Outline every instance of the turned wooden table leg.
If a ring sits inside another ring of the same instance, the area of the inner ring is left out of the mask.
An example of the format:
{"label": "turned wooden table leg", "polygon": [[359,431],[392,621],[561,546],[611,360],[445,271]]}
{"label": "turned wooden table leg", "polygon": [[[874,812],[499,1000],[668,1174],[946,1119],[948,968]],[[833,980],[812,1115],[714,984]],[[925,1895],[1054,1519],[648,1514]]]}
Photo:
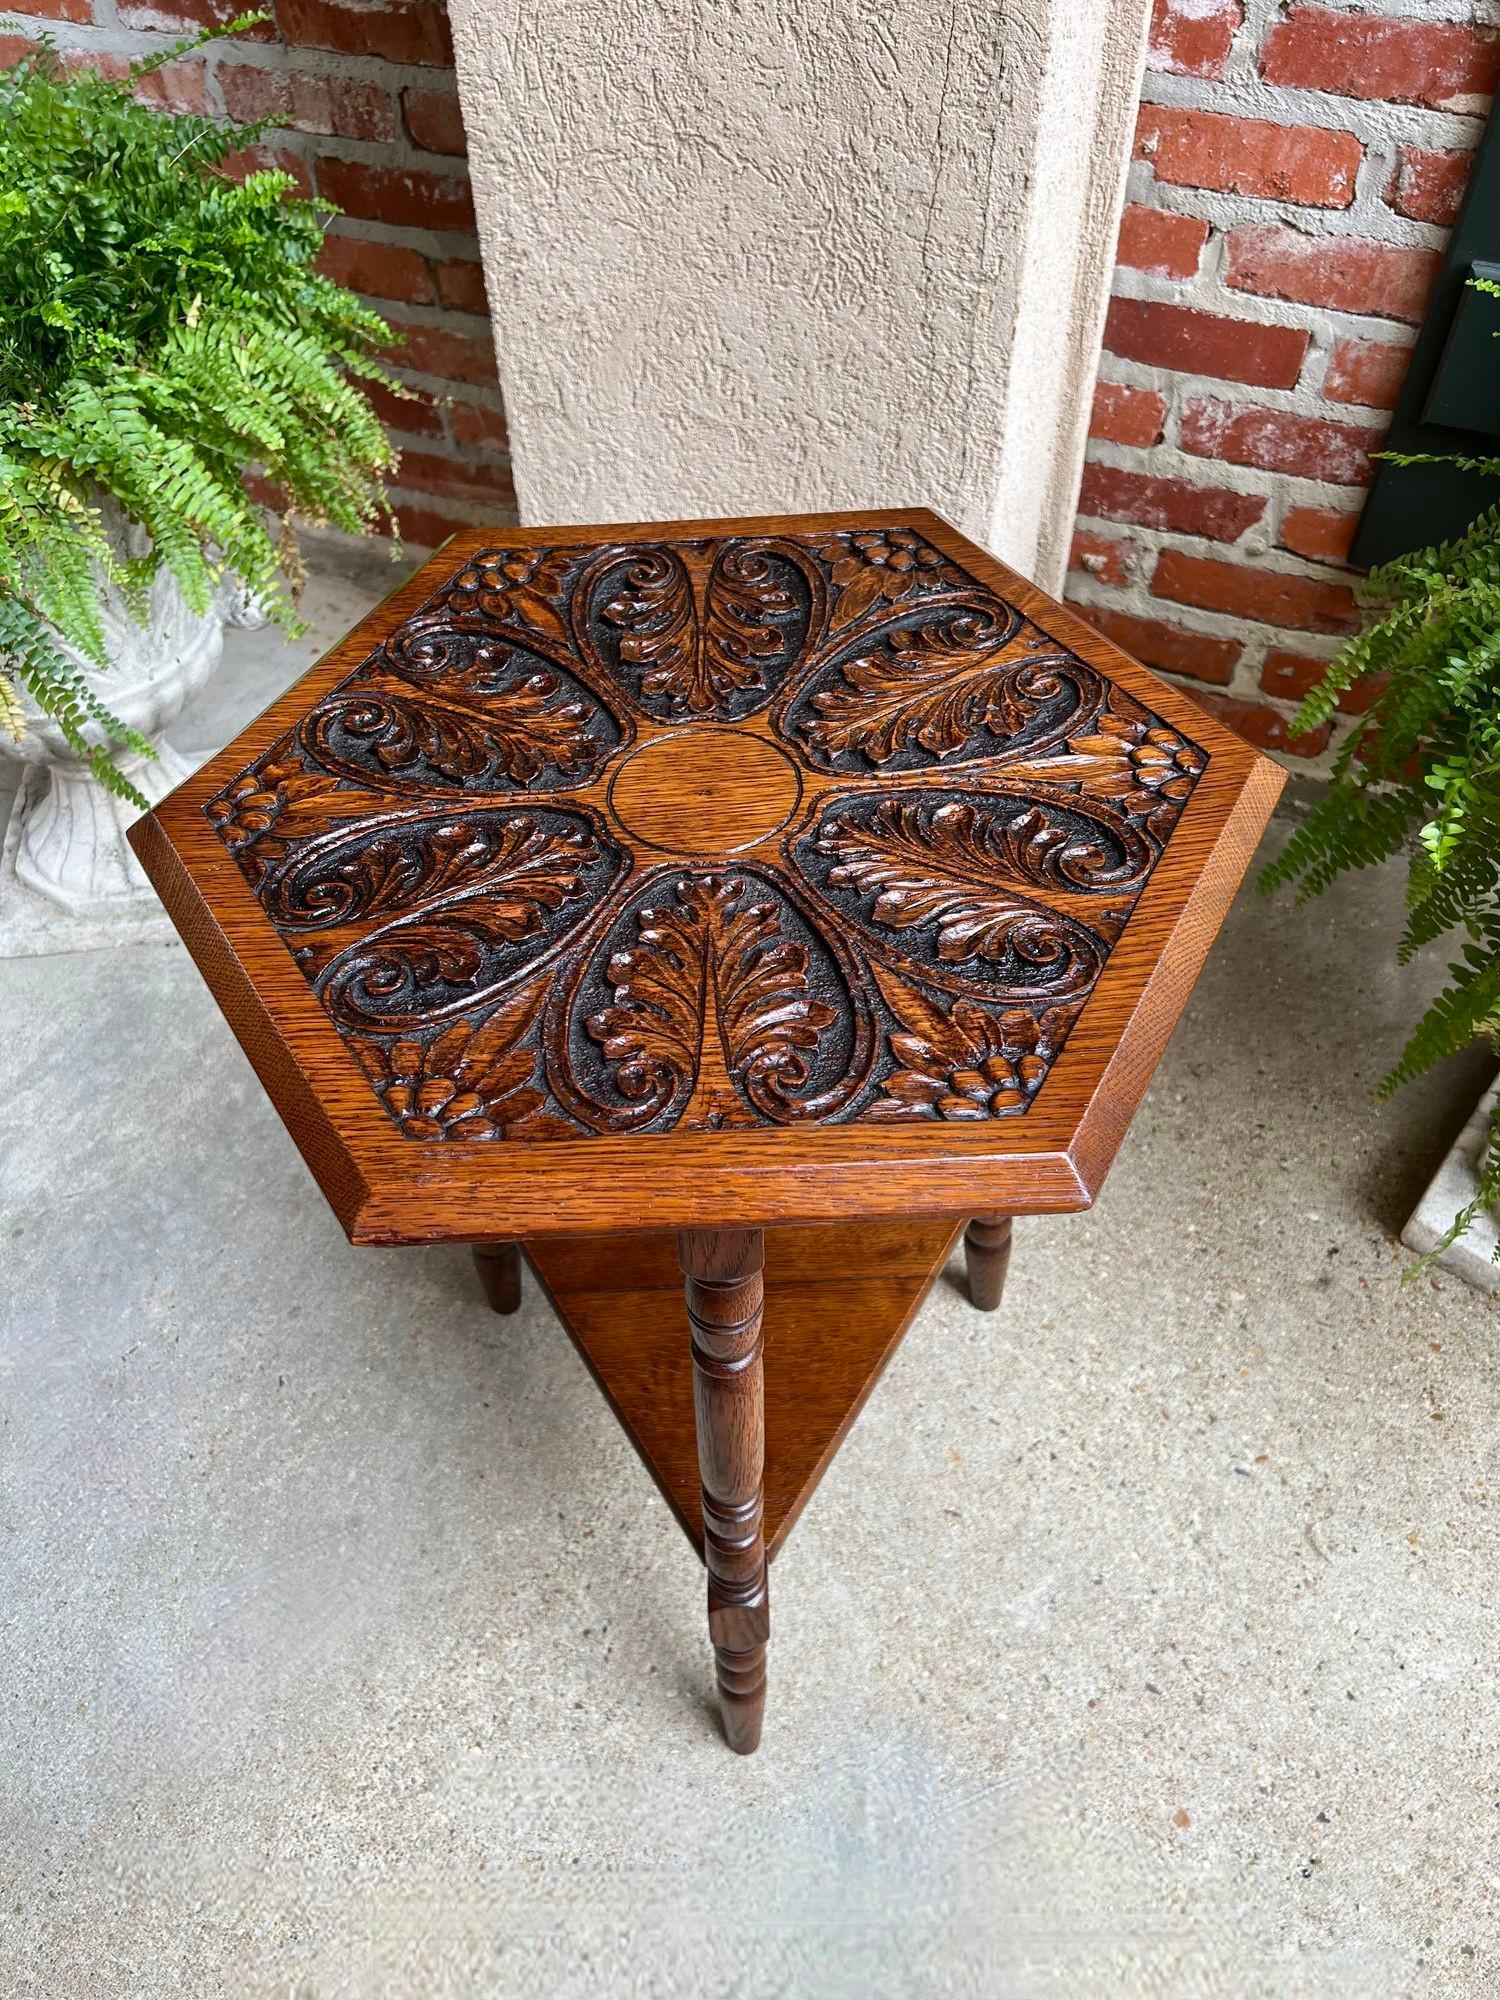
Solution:
{"label": "turned wooden table leg", "polygon": [[725,1734],[731,1748],[744,1755],[758,1747],[764,1713],[769,1609],[763,1523],[764,1420],[762,1325],[764,1242],[760,1229],[682,1231],[678,1242],[691,1334],[695,1413],[708,1577],[708,1623],[715,1651],[718,1687]]}
{"label": "turned wooden table leg", "polygon": [[474,1262],[490,1307],[499,1314],[512,1314],[520,1307],[522,1295],[521,1258],[518,1245],[513,1242],[494,1242],[471,1246]]}
{"label": "turned wooden table leg", "polygon": [[966,1268],[972,1304],[979,1309],[987,1312],[997,1309],[1001,1303],[1011,1251],[1012,1221],[1009,1216],[990,1216],[971,1219],[965,1235]]}

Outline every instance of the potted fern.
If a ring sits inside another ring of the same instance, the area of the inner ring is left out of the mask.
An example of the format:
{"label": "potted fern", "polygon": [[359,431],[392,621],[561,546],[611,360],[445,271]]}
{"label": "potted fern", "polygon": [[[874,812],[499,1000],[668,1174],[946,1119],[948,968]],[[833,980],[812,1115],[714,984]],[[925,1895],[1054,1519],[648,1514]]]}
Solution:
{"label": "potted fern", "polygon": [[[1263,889],[1295,881],[1300,900],[1320,892],[1343,871],[1403,854],[1408,868],[1407,922],[1397,948],[1402,961],[1457,935],[1459,946],[1438,991],[1379,1090],[1383,1098],[1480,1037],[1500,1046],[1500,511],[1499,507],[1484,514],[1454,543],[1401,558],[1371,573],[1366,591],[1380,613],[1371,627],[1337,656],[1290,726],[1307,731],[1327,722],[1347,690],[1361,684],[1372,698],[1341,747],[1329,786],[1262,881]],[[1460,1209],[1445,1228],[1407,1232],[1407,1242],[1430,1257],[1443,1253],[1500,1202],[1500,1119],[1492,1093],[1465,1148],[1461,1179],[1448,1177]],[[1465,1274],[1494,1287],[1500,1273],[1470,1256]],[[1500,461],[1462,461],[1470,469],[1500,475]]]}
{"label": "potted fern", "polygon": [[224,615],[248,602],[295,631],[296,544],[246,488],[255,470],[304,518],[361,531],[378,515],[392,452],[357,378],[389,379],[371,357],[394,338],[382,320],[313,268],[323,240],[321,214],[284,173],[258,172],[236,183],[224,162],[275,120],[247,128],[159,111],[136,100],[135,85],[164,62],[265,17],[252,14],[133,66],[119,81],[87,69],[65,71],[47,45],[0,77],[0,578],[0,750],[25,764],[9,849],[21,884],[76,917],[108,917],[151,897],[122,836],[129,819],[187,773],[160,735],[220,660]]}

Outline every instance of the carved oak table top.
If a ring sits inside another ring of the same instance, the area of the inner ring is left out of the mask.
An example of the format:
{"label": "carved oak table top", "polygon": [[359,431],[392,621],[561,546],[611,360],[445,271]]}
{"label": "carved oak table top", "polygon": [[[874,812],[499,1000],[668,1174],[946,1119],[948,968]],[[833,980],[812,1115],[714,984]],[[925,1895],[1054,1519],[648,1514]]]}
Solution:
{"label": "carved oak table top", "polygon": [[[766,1569],[967,1219],[974,1302],[998,1304],[1013,1214],[1085,1207],[1097,1192],[1275,801],[1281,774],[1240,739],[926,510],[889,513],[466,534],[454,538],[244,733],[132,830],[138,854],[340,1221],[356,1243],[476,1243],[491,1304],[508,1312],[519,1298],[517,1238],[708,1568],[710,1621],[730,1742],[753,1749],[765,1696]],[[672,1333],[681,1258],[692,1342]],[[771,1271],[773,1332],[761,1350],[762,1269]]]}
{"label": "carved oak table top", "polygon": [[737,1208],[764,1222],[1085,1206],[1093,1197],[1201,962],[1280,782],[1269,761],[928,512],[469,535],[455,538],[136,832],[137,849],[345,1227],[361,1242],[691,1224]]}

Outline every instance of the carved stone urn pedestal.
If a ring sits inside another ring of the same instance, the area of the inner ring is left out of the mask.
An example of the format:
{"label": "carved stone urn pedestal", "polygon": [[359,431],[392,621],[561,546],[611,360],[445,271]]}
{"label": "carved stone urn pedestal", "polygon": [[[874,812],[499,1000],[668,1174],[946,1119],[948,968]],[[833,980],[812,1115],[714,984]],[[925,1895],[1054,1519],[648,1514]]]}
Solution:
{"label": "carved stone urn pedestal", "polygon": [[[169,941],[175,934],[124,836],[140,808],[106,791],[55,726],[22,692],[28,730],[18,743],[0,734],[0,756],[21,762],[20,782],[0,850],[0,957],[89,948],[115,942]],[[224,592],[205,615],[190,610],[174,577],[164,571],[153,581],[144,622],[132,619],[118,593],[104,585],[103,612],[112,666],[108,672],[85,671],[103,704],[155,744],[153,759],[122,751],[116,761],[129,780],[154,804],[190,775],[192,768],[164,737],[185,703],[210,678],[222,657],[225,616],[255,617]],[[89,740],[103,742],[103,732],[90,725]]]}

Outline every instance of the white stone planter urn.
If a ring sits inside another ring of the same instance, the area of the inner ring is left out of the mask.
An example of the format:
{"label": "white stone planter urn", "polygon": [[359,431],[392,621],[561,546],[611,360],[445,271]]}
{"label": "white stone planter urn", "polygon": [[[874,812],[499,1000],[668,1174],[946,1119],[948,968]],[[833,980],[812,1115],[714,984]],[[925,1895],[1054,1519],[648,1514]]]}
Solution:
{"label": "white stone planter urn", "polygon": [[[1490,1131],[1500,1083],[1488,1088],[1442,1162],[1402,1233],[1403,1245],[1422,1256],[1428,1254],[1442,1240],[1457,1213],[1475,1200],[1491,1142]],[[1500,1264],[1494,1260],[1500,1237],[1500,1215],[1488,1208],[1481,1210],[1467,1230],[1435,1258],[1436,1265],[1483,1292],[1500,1292]]]}
{"label": "white stone planter urn", "polygon": [[[27,731],[18,743],[0,731],[0,755],[24,766],[0,861],[0,954],[65,949],[145,936],[162,929],[160,906],[124,837],[140,809],[104,789],[50,719],[20,690]],[[225,621],[259,623],[260,617],[235,584],[223,586],[206,615],[191,611],[174,576],[164,568],[152,582],[143,621],[133,619],[117,586],[101,578],[100,599],[110,661],[107,673],[78,660],[101,704],[153,743],[155,757],[117,749],[117,766],[147,799],[154,803],[189,775],[190,767],[164,736],[189,698],[202,688],[222,660]],[[84,733],[91,743],[104,743],[104,730],[90,723]]]}

